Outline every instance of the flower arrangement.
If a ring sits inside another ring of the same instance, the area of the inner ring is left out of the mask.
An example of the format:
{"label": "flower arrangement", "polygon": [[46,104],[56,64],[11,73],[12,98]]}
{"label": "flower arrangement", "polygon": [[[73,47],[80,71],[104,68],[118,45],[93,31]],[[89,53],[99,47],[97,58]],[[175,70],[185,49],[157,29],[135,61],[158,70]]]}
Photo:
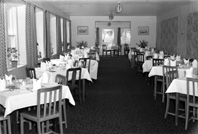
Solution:
{"label": "flower arrangement", "polygon": [[144,48],[148,46],[148,42],[144,40],[140,41],[139,45],[137,42],[136,45],[137,45],[141,48]]}
{"label": "flower arrangement", "polygon": [[80,48],[84,48],[88,46],[87,42],[85,41],[81,41],[77,42],[77,47]]}
{"label": "flower arrangement", "polygon": [[14,47],[11,48],[10,46],[7,50],[7,55],[10,61],[18,61],[19,53],[18,55],[18,50]]}

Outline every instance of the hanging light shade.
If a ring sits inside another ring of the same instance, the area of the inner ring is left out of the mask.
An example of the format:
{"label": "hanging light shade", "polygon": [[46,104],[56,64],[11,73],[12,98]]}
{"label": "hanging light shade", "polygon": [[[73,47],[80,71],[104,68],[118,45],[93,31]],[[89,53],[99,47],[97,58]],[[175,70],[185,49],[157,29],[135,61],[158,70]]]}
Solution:
{"label": "hanging light shade", "polygon": [[119,2],[117,6],[116,7],[116,12],[118,13],[122,12],[123,8],[120,2]]}
{"label": "hanging light shade", "polygon": [[109,22],[108,21],[107,26],[111,26],[111,22]]}
{"label": "hanging light shade", "polygon": [[114,19],[114,15],[112,13],[109,15],[109,19],[112,20]]}

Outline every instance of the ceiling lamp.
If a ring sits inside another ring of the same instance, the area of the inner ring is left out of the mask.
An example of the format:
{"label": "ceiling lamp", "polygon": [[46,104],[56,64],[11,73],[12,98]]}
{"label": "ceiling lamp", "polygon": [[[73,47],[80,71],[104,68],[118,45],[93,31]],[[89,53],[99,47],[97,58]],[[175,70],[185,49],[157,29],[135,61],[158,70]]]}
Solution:
{"label": "ceiling lamp", "polygon": [[120,2],[119,2],[117,6],[116,7],[116,11],[117,13],[121,13],[123,9],[123,8]]}
{"label": "ceiling lamp", "polygon": [[107,26],[111,26],[111,22],[109,22],[108,21]]}
{"label": "ceiling lamp", "polygon": [[112,13],[109,15],[109,19],[112,20],[114,19],[114,15]]}

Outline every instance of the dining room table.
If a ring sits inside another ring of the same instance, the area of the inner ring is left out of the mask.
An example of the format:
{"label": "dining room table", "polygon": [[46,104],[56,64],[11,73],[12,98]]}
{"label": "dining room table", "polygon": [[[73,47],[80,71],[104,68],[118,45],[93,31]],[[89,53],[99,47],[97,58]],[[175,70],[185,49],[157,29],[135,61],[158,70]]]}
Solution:
{"label": "dining room table", "polygon": [[[0,104],[5,108],[4,117],[5,117],[13,112],[13,111],[29,107],[38,105],[37,104],[37,90],[33,90],[33,83],[29,82],[24,85],[18,86],[17,85],[14,89],[10,90],[9,88],[6,90],[2,92],[0,92]],[[62,99],[68,99],[70,103],[71,104],[75,106],[75,102],[68,86],[64,85],[62,85]],[[60,85],[54,82],[52,83],[44,84],[43,83],[41,88],[44,88],[53,87],[58,85]]]}
{"label": "dining room table", "polygon": [[[171,83],[167,89],[165,93],[167,94],[168,93],[176,93],[176,99],[175,103],[176,109],[176,114],[177,116],[175,117],[176,121],[176,125],[178,125],[178,117],[179,101],[179,96],[180,94],[187,95],[187,83],[186,79],[188,78],[185,77],[179,77],[181,78],[174,79]],[[193,95],[192,86],[190,86],[189,91],[189,95]],[[195,87],[195,91],[198,91],[198,85],[196,86]],[[193,75],[193,77],[197,79],[198,77],[198,75]],[[198,92],[195,92],[195,96],[197,96],[198,98]]]}
{"label": "dining room table", "polygon": [[[54,67],[52,68],[54,69],[47,70],[43,70],[41,67],[35,68],[37,78],[40,78],[43,74],[44,72],[48,74],[47,77],[48,75],[48,81],[51,82],[55,82],[55,79],[57,74],[64,75],[66,76],[66,68],[63,66],[56,66]],[[92,80],[87,68],[82,68],[81,74],[82,84],[82,89],[83,101],[85,101],[85,89],[86,91],[85,87],[86,83],[85,81],[87,80],[91,82],[92,82]],[[72,78],[72,74],[69,75],[69,80],[73,79]],[[77,76],[79,76],[78,74]],[[78,77],[77,79],[79,79]]]}

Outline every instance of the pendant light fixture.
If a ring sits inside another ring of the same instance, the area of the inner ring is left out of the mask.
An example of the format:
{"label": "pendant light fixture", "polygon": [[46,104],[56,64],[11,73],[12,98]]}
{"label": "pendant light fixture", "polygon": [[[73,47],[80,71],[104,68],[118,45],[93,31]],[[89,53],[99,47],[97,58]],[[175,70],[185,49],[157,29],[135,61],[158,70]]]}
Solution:
{"label": "pendant light fixture", "polygon": [[119,2],[117,6],[116,7],[116,11],[117,13],[121,13],[123,9],[123,8],[120,2]]}

